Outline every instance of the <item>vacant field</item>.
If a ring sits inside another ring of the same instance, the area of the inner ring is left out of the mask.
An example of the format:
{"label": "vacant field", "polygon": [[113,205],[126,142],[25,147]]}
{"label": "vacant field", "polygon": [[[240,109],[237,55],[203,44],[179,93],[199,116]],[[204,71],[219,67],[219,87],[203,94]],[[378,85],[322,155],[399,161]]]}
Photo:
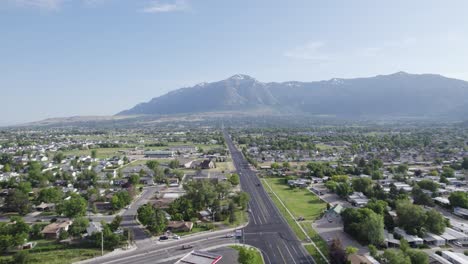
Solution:
{"label": "vacant field", "polygon": [[[83,248],[75,247],[67,247],[66,245],[62,245],[58,244],[54,241],[44,240],[39,240],[37,245],[34,249],[27,250],[29,253],[29,259],[28,263],[37,263],[60,264],[68,264],[102,255],[100,249]],[[11,260],[13,258],[10,256],[0,256],[0,262],[5,261]],[[107,253],[106,251],[103,253]]]}
{"label": "vacant field", "polygon": [[[101,159],[108,158],[116,156],[121,156],[124,154],[118,151],[122,151],[134,149],[132,148],[100,148],[98,149],[93,149],[97,151],[97,158]],[[90,156],[92,151],[91,149],[89,150],[78,150],[64,151],[63,154],[65,155],[86,156]]]}
{"label": "vacant field", "polygon": [[273,190],[280,198],[285,204],[294,216],[296,219],[301,216],[305,218],[305,220],[313,220],[317,219],[326,208],[326,204],[322,201],[315,195],[309,191],[305,189],[298,189],[300,188],[291,189],[288,185],[284,184],[284,179],[280,178],[267,178],[265,179]]}

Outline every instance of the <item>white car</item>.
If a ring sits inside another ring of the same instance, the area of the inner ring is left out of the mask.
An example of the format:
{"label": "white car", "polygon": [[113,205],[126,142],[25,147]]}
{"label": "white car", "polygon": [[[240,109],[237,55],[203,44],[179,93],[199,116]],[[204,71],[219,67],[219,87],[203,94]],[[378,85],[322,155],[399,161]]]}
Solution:
{"label": "white car", "polygon": [[180,236],[179,235],[175,235],[174,234],[173,239],[179,240],[180,238]]}

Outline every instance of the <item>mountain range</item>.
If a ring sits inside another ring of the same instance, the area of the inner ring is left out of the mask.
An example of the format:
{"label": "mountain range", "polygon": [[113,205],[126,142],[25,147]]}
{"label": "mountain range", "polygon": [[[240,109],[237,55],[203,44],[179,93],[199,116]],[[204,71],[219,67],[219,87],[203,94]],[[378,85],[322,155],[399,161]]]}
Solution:
{"label": "mountain range", "polygon": [[396,118],[402,117],[421,118],[438,118],[461,119],[468,117],[468,82],[433,74],[411,74],[403,72],[366,78],[342,79],[336,78],[324,81],[308,82],[289,81],[285,82],[261,82],[250,76],[238,74],[224,80],[210,83],[201,83],[192,87],[182,88],[152,99],[148,102],[139,104],[132,108],[118,113],[117,116],[138,115],[165,115],[203,113],[230,112],[286,114],[305,114],[349,118],[383,118],[387,117]]}

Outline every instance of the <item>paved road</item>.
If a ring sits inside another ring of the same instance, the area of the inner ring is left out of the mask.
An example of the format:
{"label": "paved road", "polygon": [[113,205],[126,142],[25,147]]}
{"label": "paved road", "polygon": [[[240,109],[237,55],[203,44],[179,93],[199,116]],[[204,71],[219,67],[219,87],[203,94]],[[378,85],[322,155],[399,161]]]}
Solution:
{"label": "paved road", "polygon": [[[110,254],[100,258],[96,258],[81,262],[81,263],[98,264],[130,264],[167,262],[170,260],[174,260],[174,262],[192,250],[207,250],[211,248],[218,248],[228,244],[233,244],[237,242],[234,238],[226,237],[226,234],[232,234],[235,229],[229,229],[200,234],[192,236],[183,237],[179,240],[160,241],[148,239],[144,239],[145,243],[133,251],[125,252],[114,255]],[[193,248],[183,250],[181,245],[192,245]]]}
{"label": "paved road", "polygon": [[307,263],[315,263],[313,259],[304,248],[284,219],[260,183],[260,180],[252,170],[240,151],[234,145],[229,135],[225,133],[225,139],[229,148],[235,166],[240,176],[241,188],[250,195],[249,207],[251,211],[249,224],[244,229],[244,242],[261,250],[267,264],[280,263],[294,264]]}

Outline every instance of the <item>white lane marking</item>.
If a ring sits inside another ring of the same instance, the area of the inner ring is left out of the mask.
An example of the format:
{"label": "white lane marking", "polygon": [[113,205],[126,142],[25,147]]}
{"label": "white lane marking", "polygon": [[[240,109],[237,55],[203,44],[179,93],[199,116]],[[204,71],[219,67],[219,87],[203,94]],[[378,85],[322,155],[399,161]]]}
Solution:
{"label": "white lane marking", "polygon": [[296,264],[296,260],[295,262],[294,257],[291,253],[288,247],[284,241],[285,240],[280,240],[282,241],[284,246],[291,257],[292,261],[293,259],[294,264]]}

